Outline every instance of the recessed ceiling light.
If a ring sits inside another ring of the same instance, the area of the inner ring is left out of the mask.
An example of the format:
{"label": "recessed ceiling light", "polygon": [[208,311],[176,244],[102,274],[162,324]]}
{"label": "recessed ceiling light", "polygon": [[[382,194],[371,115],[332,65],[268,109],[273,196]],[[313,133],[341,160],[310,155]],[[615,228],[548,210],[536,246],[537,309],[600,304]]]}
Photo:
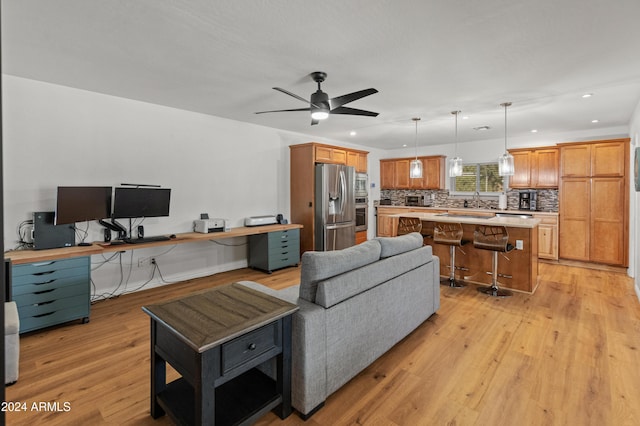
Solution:
{"label": "recessed ceiling light", "polygon": [[462,119],[464,120],[469,119],[469,116],[463,116]]}
{"label": "recessed ceiling light", "polygon": [[356,131],[351,131],[350,134],[350,136],[354,136],[358,134],[357,133]]}
{"label": "recessed ceiling light", "polygon": [[586,93],[582,95],[582,98],[588,98],[593,96],[593,93]]}
{"label": "recessed ceiling light", "polygon": [[485,126],[474,127],[473,129],[477,131],[482,131],[491,129],[490,128],[490,127],[485,125]]}
{"label": "recessed ceiling light", "polygon": [[402,147],[407,147],[407,144],[403,144]]}
{"label": "recessed ceiling light", "polygon": [[597,119],[595,119],[590,121],[593,123],[597,123],[600,121]]}
{"label": "recessed ceiling light", "polygon": [[531,133],[536,133],[539,131],[537,129],[533,129],[532,128]]}

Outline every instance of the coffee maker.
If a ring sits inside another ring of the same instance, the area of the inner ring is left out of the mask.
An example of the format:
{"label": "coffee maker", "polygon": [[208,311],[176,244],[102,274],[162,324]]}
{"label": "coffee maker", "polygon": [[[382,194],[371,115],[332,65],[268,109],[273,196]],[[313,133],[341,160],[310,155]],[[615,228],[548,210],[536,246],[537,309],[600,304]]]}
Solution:
{"label": "coffee maker", "polygon": [[521,191],[519,194],[519,210],[526,210],[535,211],[537,207],[537,191]]}

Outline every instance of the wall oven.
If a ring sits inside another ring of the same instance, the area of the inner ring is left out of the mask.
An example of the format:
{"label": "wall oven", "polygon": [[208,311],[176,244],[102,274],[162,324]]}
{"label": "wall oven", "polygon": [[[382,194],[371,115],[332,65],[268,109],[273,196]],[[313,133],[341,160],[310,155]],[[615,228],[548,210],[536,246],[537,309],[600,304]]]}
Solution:
{"label": "wall oven", "polygon": [[367,174],[365,173],[356,173],[355,182],[355,197],[360,198],[364,197],[365,199],[368,195]]}
{"label": "wall oven", "polygon": [[367,225],[368,219],[368,202],[367,197],[356,197],[355,202],[355,222],[355,232],[364,231],[368,229]]}

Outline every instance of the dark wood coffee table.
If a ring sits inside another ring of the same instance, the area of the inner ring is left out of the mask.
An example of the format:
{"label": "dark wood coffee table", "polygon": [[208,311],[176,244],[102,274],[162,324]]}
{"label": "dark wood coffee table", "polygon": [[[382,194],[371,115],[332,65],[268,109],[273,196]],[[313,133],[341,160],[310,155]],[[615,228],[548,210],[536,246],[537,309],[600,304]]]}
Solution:
{"label": "dark wood coffee table", "polygon": [[[178,299],[141,308],[151,317],[151,416],[156,419],[167,412],[177,424],[217,425],[226,424],[250,424],[272,409],[284,420],[291,412],[291,315],[299,308],[295,305],[236,283],[233,283]],[[274,358],[277,369],[274,380],[257,367]],[[170,383],[166,384],[166,365],[167,361],[182,377]]]}

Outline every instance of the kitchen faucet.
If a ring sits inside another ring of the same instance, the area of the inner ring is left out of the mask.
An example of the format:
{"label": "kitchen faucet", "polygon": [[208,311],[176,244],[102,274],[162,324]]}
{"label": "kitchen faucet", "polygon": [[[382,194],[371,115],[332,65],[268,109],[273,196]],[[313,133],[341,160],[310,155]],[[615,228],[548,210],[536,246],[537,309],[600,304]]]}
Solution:
{"label": "kitchen faucet", "polygon": [[475,208],[479,208],[480,206],[480,195],[478,191],[476,191],[474,195]]}

